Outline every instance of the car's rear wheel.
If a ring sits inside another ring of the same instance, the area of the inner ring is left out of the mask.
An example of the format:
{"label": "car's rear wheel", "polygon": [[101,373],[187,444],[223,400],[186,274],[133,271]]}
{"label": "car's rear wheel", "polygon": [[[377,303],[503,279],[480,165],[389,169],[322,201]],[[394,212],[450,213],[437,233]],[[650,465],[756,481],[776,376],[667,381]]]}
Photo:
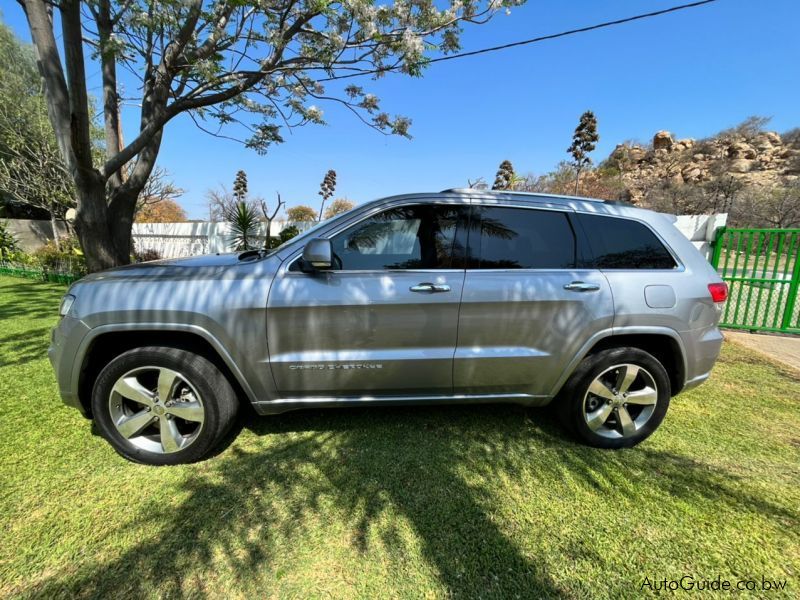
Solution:
{"label": "car's rear wheel", "polygon": [[567,427],[580,439],[591,446],[606,448],[620,448],[634,446],[652,434],[662,421],[668,408],[671,394],[669,378],[663,366],[655,357],[637,348],[615,348],[601,351],[587,357],[571,377],[556,400],[561,417]]}
{"label": "car's rear wheel", "polygon": [[92,409],[98,429],[120,455],[132,461],[155,465],[181,464],[200,460],[214,450],[233,424],[238,406],[237,398],[229,382],[216,366],[205,357],[180,349],[164,347],[143,347],[128,351],[111,361],[100,373],[93,388]]}

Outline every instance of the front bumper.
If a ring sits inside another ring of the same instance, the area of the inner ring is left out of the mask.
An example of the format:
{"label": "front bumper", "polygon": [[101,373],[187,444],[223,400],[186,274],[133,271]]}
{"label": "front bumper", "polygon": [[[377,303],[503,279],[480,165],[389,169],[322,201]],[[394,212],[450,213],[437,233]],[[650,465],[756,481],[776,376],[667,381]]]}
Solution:
{"label": "front bumper", "polygon": [[86,408],[81,404],[78,392],[79,361],[83,358],[77,354],[83,340],[89,331],[89,327],[81,320],[65,315],[51,334],[51,342],[48,352],[48,357],[54,370],[58,384],[60,396],[65,404],[78,409],[84,416],[88,416]]}

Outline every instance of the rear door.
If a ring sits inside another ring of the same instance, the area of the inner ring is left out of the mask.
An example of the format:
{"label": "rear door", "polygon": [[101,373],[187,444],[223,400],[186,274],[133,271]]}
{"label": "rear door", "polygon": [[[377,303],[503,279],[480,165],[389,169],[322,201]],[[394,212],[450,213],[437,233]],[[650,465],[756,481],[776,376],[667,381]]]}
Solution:
{"label": "rear door", "polygon": [[473,204],[469,231],[467,266],[460,315],[457,346],[454,363],[454,384],[456,393],[473,394],[522,394],[534,396],[548,396],[569,362],[590,337],[600,331],[611,327],[613,318],[613,302],[608,282],[599,270],[582,267],[583,259],[577,239],[574,212],[557,207],[508,202],[488,205]]}
{"label": "rear door", "polygon": [[267,311],[270,364],[281,397],[372,397],[452,395],[452,368],[456,342],[459,304],[464,280],[465,229],[468,205],[461,203],[414,203],[385,208],[331,236],[335,267],[327,272],[303,273],[298,257],[280,270],[270,292]]}

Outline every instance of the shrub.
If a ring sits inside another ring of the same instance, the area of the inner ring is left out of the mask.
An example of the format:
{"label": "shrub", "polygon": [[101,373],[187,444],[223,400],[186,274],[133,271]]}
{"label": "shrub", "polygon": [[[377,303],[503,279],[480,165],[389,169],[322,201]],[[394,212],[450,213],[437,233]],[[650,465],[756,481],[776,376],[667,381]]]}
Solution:
{"label": "shrub", "polygon": [[159,260],[163,258],[159,251],[155,249],[150,248],[146,248],[139,251],[135,251],[133,259],[137,263]]}
{"label": "shrub", "polygon": [[17,252],[18,248],[16,236],[12,232],[8,230],[7,222],[0,221],[0,259],[5,260],[9,260],[11,255]]}
{"label": "shrub", "polygon": [[284,228],[279,234],[280,243],[284,243],[290,239],[291,239],[299,234],[299,229],[295,226],[291,225]]}
{"label": "shrub", "polygon": [[55,242],[51,241],[33,253],[33,258],[36,264],[41,268],[44,273],[48,273],[81,276],[87,273],[84,256],[77,242],[73,237],[62,241],[60,247],[56,246]]}

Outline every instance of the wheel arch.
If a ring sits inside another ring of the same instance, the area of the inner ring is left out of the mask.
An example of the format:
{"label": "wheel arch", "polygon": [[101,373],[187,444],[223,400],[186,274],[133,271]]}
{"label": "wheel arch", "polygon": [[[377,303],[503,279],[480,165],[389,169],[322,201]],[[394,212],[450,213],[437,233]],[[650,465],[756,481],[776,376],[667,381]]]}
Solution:
{"label": "wheel arch", "polygon": [[138,347],[151,346],[160,346],[171,347],[196,353],[210,360],[222,373],[233,387],[237,397],[246,399],[252,403],[254,399],[254,394],[227,351],[212,335],[200,328],[191,326],[183,329],[174,329],[145,326],[135,328],[106,326],[98,328],[84,340],[80,354],[83,358],[75,362],[75,371],[73,381],[77,382],[77,395],[85,415],[91,419],[91,394],[94,382],[104,367],[123,353]]}
{"label": "wheel arch", "polygon": [[552,394],[553,398],[558,393],[583,359],[590,355],[606,349],[620,347],[632,347],[640,349],[654,356],[664,366],[670,380],[671,396],[675,396],[681,392],[685,384],[687,370],[686,355],[682,340],[676,331],[668,328],[656,327],[652,328],[640,328],[618,329],[604,331],[589,340],[561,376]]}

